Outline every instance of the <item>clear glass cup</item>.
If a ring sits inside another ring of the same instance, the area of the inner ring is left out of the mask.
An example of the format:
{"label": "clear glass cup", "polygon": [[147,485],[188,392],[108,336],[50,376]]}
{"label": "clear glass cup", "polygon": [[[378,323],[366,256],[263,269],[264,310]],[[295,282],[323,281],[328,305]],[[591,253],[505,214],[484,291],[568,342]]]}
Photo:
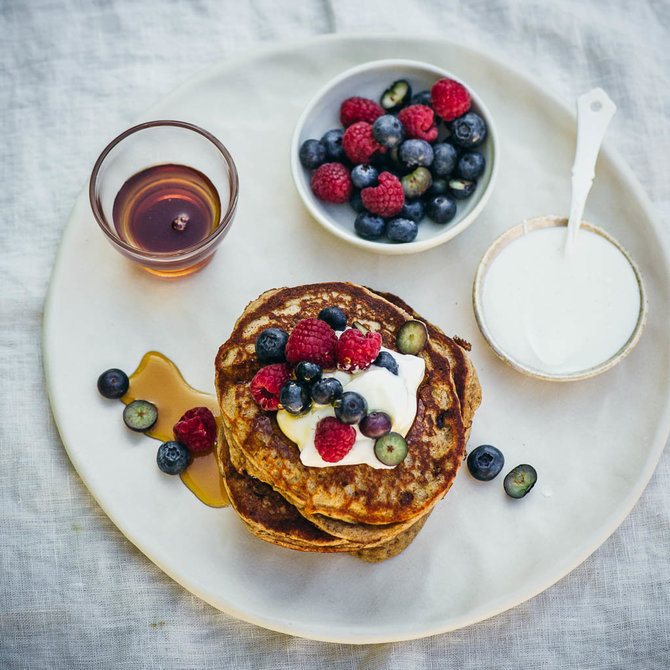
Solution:
{"label": "clear glass cup", "polygon": [[[231,227],[237,206],[239,186],[237,170],[234,161],[225,146],[209,132],[189,123],[171,120],[157,120],[136,125],[115,138],[102,152],[95,164],[90,178],[89,197],[93,213],[100,227],[114,248],[148,272],[161,278],[174,279],[189,275],[202,269],[211,259],[214,252]],[[211,207],[204,232],[196,239],[188,236],[196,231],[196,215],[189,212],[161,221],[161,228],[150,228],[157,244],[144,242],[142,227],[156,225],[157,210],[146,209],[145,203],[150,201],[157,207],[175,207],[174,202],[191,204],[190,200],[178,200],[181,194],[191,195],[190,187],[199,200]],[[177,173],[197,176],[195,181],[165,181],[166,176]],[[186,229],[190,224],[189,235],[173,232]],[[126,216],[128,211],[133,211],[133,217]],[[129,202],[134,205],[127,207],[122,204]]]}

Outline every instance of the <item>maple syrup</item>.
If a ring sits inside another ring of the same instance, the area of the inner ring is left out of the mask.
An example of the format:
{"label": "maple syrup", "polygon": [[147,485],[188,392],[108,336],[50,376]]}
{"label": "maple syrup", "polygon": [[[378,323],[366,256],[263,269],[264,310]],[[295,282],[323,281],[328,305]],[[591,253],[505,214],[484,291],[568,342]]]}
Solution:
{"label": "maple syrup", "polygon": [[[126,405],[136,399],[145,399],[155,404],[158,410],[158,419],[156,424],[145,434],[162,442],[174,440],[173,427],[188,409],[195,407],[207,407],[213,412],[218,424],[220,420],[219,409],[215,395],[196,390],[187,383],[174,363],[161,353],[154,351],[150,351],[144,355],[137,369],[129,377],[130,385],[128,391],[121,399]],[[212,507],[223,507],[230,504],[223,485],[213,451],[202,454],[194,455],[191,464],[180,476],[185,485],[203,502]]]}
{"label": "maple syrup", "polygon": [[117,193],[112,210],[114,225],[121,239],[137,249],[153,253],[171,253],[183,251],[199,243],[212,233],[221,220],[221,202],[216,188],[207,176],[191,167],[175,164],[162,164],[147,168],[129,178]]}

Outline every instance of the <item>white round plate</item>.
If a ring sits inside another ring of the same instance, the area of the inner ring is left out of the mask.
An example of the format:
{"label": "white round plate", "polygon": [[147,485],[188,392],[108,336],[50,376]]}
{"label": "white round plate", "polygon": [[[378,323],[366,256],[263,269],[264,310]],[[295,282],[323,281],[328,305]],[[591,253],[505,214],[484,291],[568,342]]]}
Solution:
{"label": "white round plate", "polygon": [[[575,135],[575,114],[532,82],[485,55],[443,40],[392,36],[336,36],[268,49],[216,66],[180,88],[137,120],[175,118],[198,124],[215,134],[232,152],[240,173],[240,203],[233,227],[211,263],[198,276],[164,283],[132,267],[100,234],[83,191],[65,230],[47,301],[44,328],[44,355],[51,406],[68,454],[87,487],[118,528],[160,568],[194,594],[229,614],[271,629],[315,639],[354,643],[369,643],[411,639],[456,629],[508,609],[549,587],[592,553],[621,523],[643,491],[664,446],[670,423],[670,289],[668,256],[645,194],[624,162],[606,147],[601,156],[585,217],[617,238],[636,260],[645,279],[649,302],[649,322],[637,348],[618,366],[595,378],[559,386],[521,375],[499,360],[478,332],[470,299],[475,267],[489,244],[512,224],[543,213],[567,211]],[[475,482],[463,468],[446,498],[439,503],[421,533],[403,554],[382,564],[368,564],[346,555],[306,554],[276,547],[249,535],[232,510],[207,508],[177,479],[162,475],[155,465],[156,442],[123,428],[119,402],[102,400],[94,385],[100,372],[113,366],[133,371],[146,351],[159,350],[173,360],[193,387],[213,391],[213,358],[245,305],[267,288],[330,280],[348,280],[398,294],[435,324],[472,342],[472,355],[483,389],[483,403],[476,417],[469,447],[491,442],[503,450],[509,468],[526,461],[534,465],[540,479],[532,492],[520,501],[504,496],[501,478],[488,483]],[[498,123],[500,168],[496,190],[477,222],[447,244],[420,254],[384,258],[341,241],[313,222],[301,202],[290,177],[290,143],[294,126],[308,99],[331,77],[356,64],[387,57],[420,59],[453,72],[480,92]]]}

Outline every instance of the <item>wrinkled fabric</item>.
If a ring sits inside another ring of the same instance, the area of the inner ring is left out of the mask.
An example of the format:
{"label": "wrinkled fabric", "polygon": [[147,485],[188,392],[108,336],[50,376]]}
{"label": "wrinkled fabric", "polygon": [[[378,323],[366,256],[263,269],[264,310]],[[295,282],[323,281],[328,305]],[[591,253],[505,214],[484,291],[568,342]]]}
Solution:
{"label": "wrinkled fabric", "polygon": [[316,642],[267,631],[219,612],[176,584],[128,542],[97,504],[70,464],[49,409],[44,379],[41,340],[43,305],[62,232],[75,199],[85,184],[101,147],[142,111],[206,67],[268,44],[328,33],[394,32],[445,37],[487,52],[535,78],[562,100],[569,101],[593,86],[602,86],[619,106],[606,140],[623,155],[651,200],[669,242],[670,70],[670,5],[666,0],[610,1],[475,0],[456,2],[383,0],[291,3],[173,0],[169,2],[6,0],[0,4],[0,213],[0,278],[0,370],[0,430],[4,460],[0,473],[0,666],[10,668],[340,668],[664,668],[670,660],[670,457],[666,449],[645,492],[621,527],[587,560],[558,583],[519,607],[467,628],[421,640],[389,644],[353,646]]}

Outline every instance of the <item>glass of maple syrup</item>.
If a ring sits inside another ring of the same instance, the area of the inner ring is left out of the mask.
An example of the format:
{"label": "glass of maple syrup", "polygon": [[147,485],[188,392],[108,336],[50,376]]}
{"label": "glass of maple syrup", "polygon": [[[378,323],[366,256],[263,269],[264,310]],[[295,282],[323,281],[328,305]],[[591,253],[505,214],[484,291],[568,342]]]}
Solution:
{"label": "glass of maple syrup", "polygon": [[95,218],[108,239],[116,249],[150,273],[162,278],[171,279],[187,276],[201,269],[210,261],[217,246],[230,229],[237,206],[239,185],[236,167],[230,154],[223,144],[209,132],[189,123],[170,120],[159,120],[136,125],[115,138],[102,152],[93,169],[89,187],[89,197]]}

